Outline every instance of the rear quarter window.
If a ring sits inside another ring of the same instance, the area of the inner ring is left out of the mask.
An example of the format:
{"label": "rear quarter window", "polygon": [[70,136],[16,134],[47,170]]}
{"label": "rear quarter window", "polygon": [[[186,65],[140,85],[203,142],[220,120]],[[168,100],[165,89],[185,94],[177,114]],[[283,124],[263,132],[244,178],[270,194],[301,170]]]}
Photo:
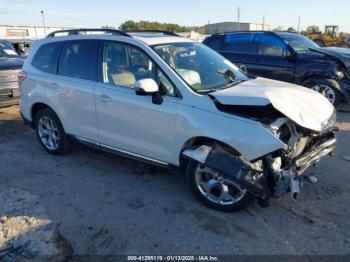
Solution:
{"label": "rear quarter window", "polygon": [[58,53],[60,49],[61,43],[59,42],[55,42],[53,43],[45,44],[40,47],[34,56],[32,62],[32,66],[42,71],[49,73],[55,73],[56,69],[56,62]]}

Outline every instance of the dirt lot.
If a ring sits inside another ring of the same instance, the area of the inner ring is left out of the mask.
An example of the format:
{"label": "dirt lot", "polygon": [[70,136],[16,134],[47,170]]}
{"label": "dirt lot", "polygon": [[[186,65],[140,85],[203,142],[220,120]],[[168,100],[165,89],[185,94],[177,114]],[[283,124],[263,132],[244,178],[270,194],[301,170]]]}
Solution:
{"label": "dirt lot", "polygon": [[341,130],[338,135],[339,143],[335,158],[328,157],[317,166],[309,171],[320,178],[316,186],[306,183],[299,202],[293,202],[289,198],[273,200],[270,208],[263,209],[256,204],[239,213],[231,214],[221,213],[208,209],[197,202],[190,192],[183,176],[117,156],[108,156],[82,146],[77,146],[71,154],[63,157],[51,156],[44,151],[36,140],[34,131],[22,124],[19,117],[17,105],[9,108],[0,109],[0,214],[0,245],[10,240],[14,243],[23,245],[35,255],[59,253],[80,255],[151,254],[285,254],[350,254],[350,158],[350,113],[340,113],[339,117]]}

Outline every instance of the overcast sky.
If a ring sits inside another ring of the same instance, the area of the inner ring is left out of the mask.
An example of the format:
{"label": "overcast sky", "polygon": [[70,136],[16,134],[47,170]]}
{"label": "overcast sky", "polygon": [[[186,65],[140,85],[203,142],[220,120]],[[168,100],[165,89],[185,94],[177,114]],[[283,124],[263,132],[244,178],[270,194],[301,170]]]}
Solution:
{"label": "overcast sky", "polygon": [[103,25],[118,26],[126,20],[145,20],[175,23],[183,25],[203,25],[208,22],[237,21],[237,7],[241,7],[241,22],[249,22],[262,23],[264,15],[267,24],[275,27],[282,25],[286,29],[291,26],[296,28],[298,23],[298,17],[301,16],[301,30],[310,25],[317,25],[323,28],[324,24],[336,24],[340,26],[341,31],[350,32],[350,0],[293,0],[289,1],[267,0],[247,0],[243,1],[229,0],[137,0],[122,1],[118,0],[85,0],[21,0],[0,0],[0,24],[21,25],[41,25],[40,9],[45,12],[47,26],[99,27]]}

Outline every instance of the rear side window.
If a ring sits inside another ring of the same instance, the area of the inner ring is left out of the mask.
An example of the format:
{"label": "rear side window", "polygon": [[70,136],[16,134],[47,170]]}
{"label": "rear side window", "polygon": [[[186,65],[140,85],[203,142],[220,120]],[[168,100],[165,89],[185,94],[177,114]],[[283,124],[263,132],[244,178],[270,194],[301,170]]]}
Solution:
{"label": "rear side window", "polygon": [[58,69],[58,74],[71,77],[88,80],[97,81],[97,70],[98,48],[98,41],[71,41],[65,43],[63,47],[59,58]]}
{"label": "rear side window", "polygon": [[223,51],[227,51],[237,53],[256,54],[257,52],[257,44],[255,40],[254,39],[255,34],[253,33],[244,33],[242,34],[230,34],[226,36],[225,41],[225,46]]}
{"label": "rear side window", "polygon": [[56,63],[57,56],[60,48],[61,43],[59,42],[53,42],[55,43],[51,43],[43,45],[39,48],[34,57],[32,63],[33,66],[38,69],[45,72],[50,73],[55,73]]}

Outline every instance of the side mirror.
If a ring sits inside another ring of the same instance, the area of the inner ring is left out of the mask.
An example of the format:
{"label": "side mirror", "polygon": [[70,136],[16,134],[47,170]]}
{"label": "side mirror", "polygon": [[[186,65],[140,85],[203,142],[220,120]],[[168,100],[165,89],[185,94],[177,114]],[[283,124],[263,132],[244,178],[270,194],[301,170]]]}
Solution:
{"label": "side mirror", "polygon": [[294,52],[290,52],[289,50],[285,50],[284,53],[284,55],[285,59],[291,61],[295,59],[296,55],[296,53]]}
{"label": "side mirror", "polygon": [[163,101],[162,97],[160,94],[158,85],[153,79],[149,78],[145,79],[143,79],[136,82],[135,85],[135,91],[136,95],[143,96],[152,96],[152,103],[160,105]]}
{"label": "side mirror", "polygon": [[159,88],[157,84],[153,79],[149,78],[145,79],[143,79],[136,82],[135,85],[135,91],[137,95],[145,96],[148,95],[152,95],[159,92]]}
{"label": "side mirror", "polygon": [[239,69],[245,73],[248,73],[247,69],[245,65],[242,65],[238,68],[241,68]]}

